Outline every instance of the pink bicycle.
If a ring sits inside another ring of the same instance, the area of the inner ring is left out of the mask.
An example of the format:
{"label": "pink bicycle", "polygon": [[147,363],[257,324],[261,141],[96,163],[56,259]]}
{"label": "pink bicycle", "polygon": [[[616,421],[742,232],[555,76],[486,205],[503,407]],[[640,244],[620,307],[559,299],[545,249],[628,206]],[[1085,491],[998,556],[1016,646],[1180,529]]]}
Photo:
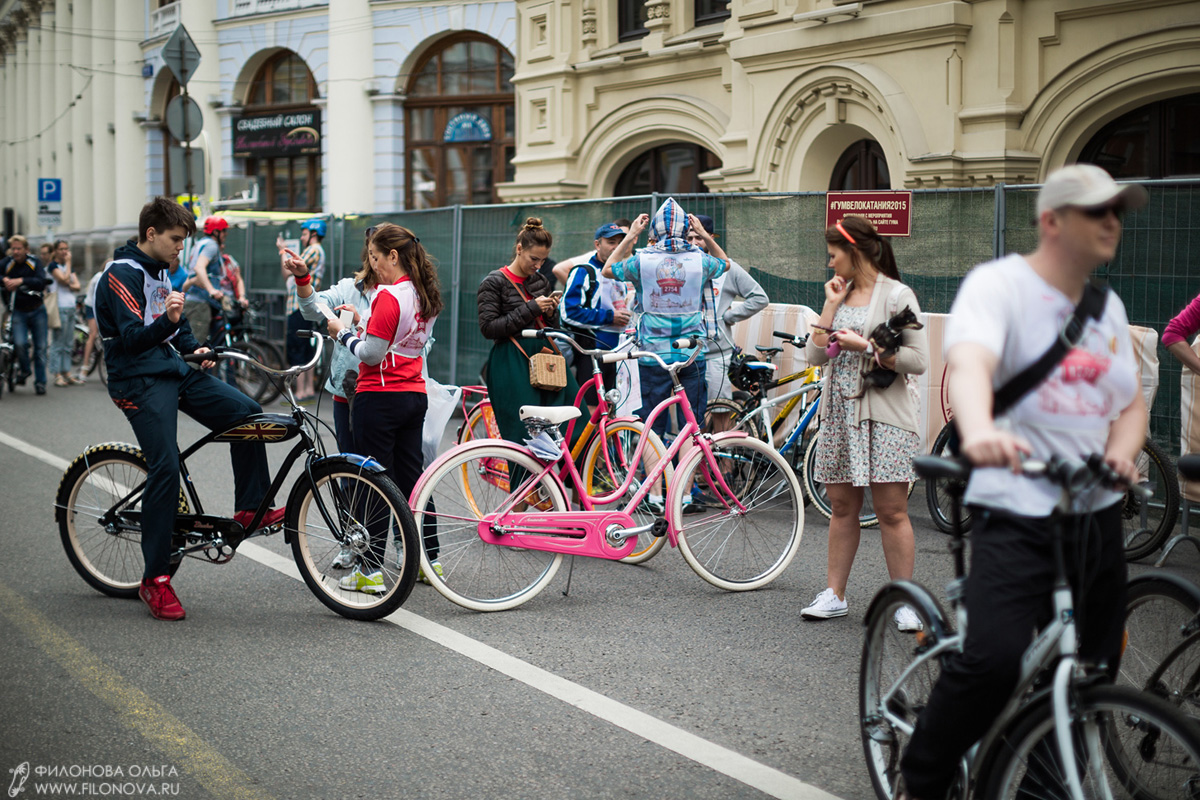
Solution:
{"label": "pink bicycle", "polygon": [[[629,473],[633,455],[639,441],[648,438],[646,456],[633,472],[635,477],[628,490],[639,488],[649,468],[664,456],[667,449],[660,438],[635,417],[617,415],[620,392],[614,389],[605,390],[601,370],[596,359],[611,352],[606,349],[585,349],[567,334],[551,330],[546,333],[561,345],[569,345],[582,357],[591,358],[593,375],[579,389],[573,404],[583,412],[586,408],[585,399],[589,389],[594,390],[598,401],[590,410],[590,416],[569,454],[580,470],[584,489],[595,505],[607,506],[619,504],[622,497],[613,493]],[[644,528],[633,551],[621,560],[625,563],[640,564],[655,556],[666,543],[666,539],[652,533],[648,524],[665,513],[665,486],[672,479],[673,467],[668,463],[663,480],[653,485],[645,500],[630,512],[640,528]],[[486,386],[464,386],[462,403],[464,422],[458,432],[458,444],[483,439],[502,440]],[[482,476],[508,491],[508,465],[504,458],[477,461]],[[568,422],[566,440],[571,441],[578,418]],[[565,484],[569,481],[564,467],[559,467],[560,478]],[[618,343],[617,351],[632,345],[632,339]],[[468,395],[475,399],[468,410]]]}
{"label": "pink bicycle", "polygon": [[[665,538],[705,582],[729,591],[746,591],[767,585],[785,571],[799,548],[804,520],[801,489],[789,464],[769,445],[740,432],[704,435],[676,373],[695,361],[697,349],[687,361],[668,364],[654,353],[637,351],[604,355],[609,363],[632,358],[652,359],[671,374],[674,393],[652,410],[645,429],[672,406],[678,406],[685,425],[662,457],[641,469],[651,436],[641,437],[620,483],[609,493],[591,497],[558,426],[582,415],[579,408],[526,406],[520,412],[530,432],[531,447],[498,440],[474,440],[451,449],[430,466],[412,492],[412,505],[419,530],[436,525],[441,574],[431,568],[430,554],[421,549],[422,568],[434,587],[452,602],[477,611],[506,610],[526,603],[551,583],[565,554],[620,560],[634,552],[642,533]],[[666,487],[664,514],[640,525],[631,513],[663,482]],[[684,496],[703,507],[683,525]],[[675,341],[676,348],[699,348],[699,339],[688,338]],[[568,483],[583,508],[569,510]],[[525,338],[546,338],[547,331],[524,331]],[[495,479],[498,462],[506,464],[505,480]],[[664,477],[675,458],[680,460],[669,483]]]}

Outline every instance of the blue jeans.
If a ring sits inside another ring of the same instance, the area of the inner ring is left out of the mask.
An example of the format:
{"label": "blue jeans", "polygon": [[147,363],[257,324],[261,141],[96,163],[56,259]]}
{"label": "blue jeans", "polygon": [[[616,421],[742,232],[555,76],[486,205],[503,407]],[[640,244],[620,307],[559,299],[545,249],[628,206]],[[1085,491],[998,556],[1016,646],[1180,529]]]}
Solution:
{"label": "blue jeans", "polygon": [[[639,363],[639,376],[642,404],[636,415],[645,421],[658,403],[669,397],[674,390],[670,375],[657,364],[647,365]],[[699,361],[680,371],[679,377],[697,421],[702,423],[706,407],[707,395],[704,361]],[[669,413],[662,413],[655,421],[651,429],[661,437],[667,430]]]}
{"label": "blue jeans", "polygon": [[75,324],[76,310],[75,306],[65,307],[59,307],[61,327],[53,332],[52,341],[49,357],[49,373],[56,375],[69,373],[71,369],[71,359],[75,338]]}
{"label": "blue jeans", "polygon": [[26,375],[30,374],[29,339],[32,334],[33,340],[33,372],[36,384],[43,386],[47,383],[46,370],[46,356],[48,329],[47,315],[44,306],[40,306],[33,310],[13,312],[13,332],[21,374]]}

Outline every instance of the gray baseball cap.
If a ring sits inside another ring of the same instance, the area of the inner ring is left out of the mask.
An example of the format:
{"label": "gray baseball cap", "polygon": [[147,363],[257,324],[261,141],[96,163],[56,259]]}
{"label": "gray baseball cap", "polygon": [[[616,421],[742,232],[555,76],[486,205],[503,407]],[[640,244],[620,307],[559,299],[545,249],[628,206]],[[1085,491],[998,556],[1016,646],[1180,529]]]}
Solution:
{"label": "gray baseball cap", "polygon": [[1070,206],[1084,208],[1102,206],[1118,198],[1126,210],[1142,208],[1148,203],[1149,195],[1143,186],[1136,184],[1118,185],[1103,168],[1090,164],[1072,164],[1064,167],[1050,174],[1039,192],[1037,200],[1037,212],[1039,216],[1046,210],[1052,210]]}

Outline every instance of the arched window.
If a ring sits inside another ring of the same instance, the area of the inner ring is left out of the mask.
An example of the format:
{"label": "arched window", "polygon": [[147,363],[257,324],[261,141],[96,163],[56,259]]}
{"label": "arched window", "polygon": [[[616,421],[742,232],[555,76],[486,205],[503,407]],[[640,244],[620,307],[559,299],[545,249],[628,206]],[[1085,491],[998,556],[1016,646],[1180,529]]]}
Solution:
{"label": "arched window", "polygon": [[1104,126],[1083,148],[1078,161],[1099,165],[1117,179],[1155,179],[1171,177],[1200,175],[1200,94],[1191,94],[1148,104],[1122,116]]}
{"label": "arched window", "polygon": [[708,193],[708,188],[699,177],[701,173],[722,167],[719,157],[699,145],[679,143],[655,147],[640,154],[624,169],[618,178],[614,190],[614,196],[630,196],[648,194],[655,192],[675,194]]}
{"label": "arched window", "polygon": [[169,153],[171,145],[176,142],[168,130],[166,122],[166,108],[173,98],[181,94],[181,87],[176,79],[172,77],[163,101],[162,110],[160,117],[162,121],[159,127],[162,139],[162,158],[163,184],[161,192],[164,196],[170,195],[171,182],[170,161]]}
{"label": "arched window", "polygon": [[846,149],[835,165],[829,187],[830,191],[873,190],[889,190],[891,186],[887,162],[880,145],[874,140],[864,139],[856,142]]}
{"label": "arched window", "polygon": [[419,61],[409,82],[405,104],[406,206],[411,209],[499,202],[494,186],[513,178],[512,160],[515,150],[515,124],[514,91],[510,81],[514,71],[513,57],[498,43],[480,34],[464,33],[445,39]]}
{"label": "arched window", "polygon": [[234,120],[234,157],[245,157],[245,174],[258,178],[260,194],[268,210],[319,211],[321,207],[320,112],[312,103],[318,97],[315,79],[305,63],[296,53],[285,50],[271,57],[259,70],[250,86],[243,115]]}

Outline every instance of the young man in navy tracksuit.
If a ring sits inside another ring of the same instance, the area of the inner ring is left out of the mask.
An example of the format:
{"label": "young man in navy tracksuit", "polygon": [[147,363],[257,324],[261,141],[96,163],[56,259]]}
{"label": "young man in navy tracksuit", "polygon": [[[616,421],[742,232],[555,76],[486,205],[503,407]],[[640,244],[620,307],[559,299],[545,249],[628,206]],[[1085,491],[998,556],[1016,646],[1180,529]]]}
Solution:
{"label": "young man in navy tracksuit", "polygon": [[[182,619],[186,615],[170,583],[170,551],[179,491],[179,453],[177,443],[177,420],[180,409],[210,429],[223,429],[262,409],[255,401],[209,374],[191,369],[180,355],[209,350],[200,346],[183,314],[184,295],[171,289],[168,264],[177,257],[186,238],[196,230],[192,214],[175,202],[161,196],[144,206],[139,217],[139,238],[116,250],[113,260],[97,284],[95,304],[96,321],[103,340],[110,396],[130,421],[149,468],[142,503],[142,549],[146,567],[139,595],[157,619]],[[265,447],[260,441],[231,444],[235,489],[235,521],[247,526],[270,486]],[[284,509],[274,509],[260,523],[264,527],[282,522]]]}

